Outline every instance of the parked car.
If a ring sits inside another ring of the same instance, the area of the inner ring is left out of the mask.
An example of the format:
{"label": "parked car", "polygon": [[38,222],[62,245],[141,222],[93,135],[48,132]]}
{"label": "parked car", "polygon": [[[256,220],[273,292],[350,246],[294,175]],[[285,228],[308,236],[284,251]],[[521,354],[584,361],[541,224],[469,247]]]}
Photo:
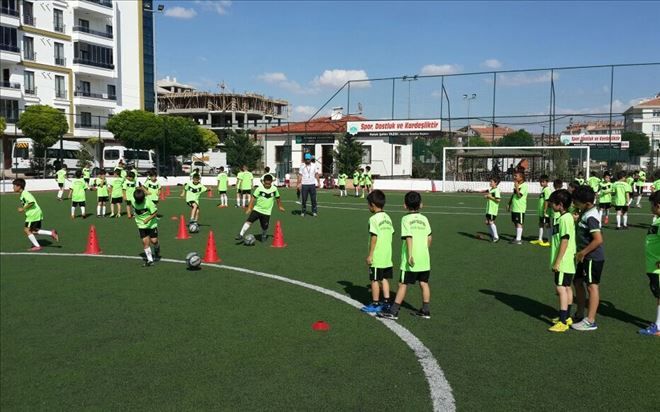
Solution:
{"label": "parked car", "polygon": [[194,169],[198,169],[201,175],[216,175],[216,168],[211,166],[204,162],[196,160],[195,162],[189,161],[183,161],[181,168],[184,174],[190,174]]}

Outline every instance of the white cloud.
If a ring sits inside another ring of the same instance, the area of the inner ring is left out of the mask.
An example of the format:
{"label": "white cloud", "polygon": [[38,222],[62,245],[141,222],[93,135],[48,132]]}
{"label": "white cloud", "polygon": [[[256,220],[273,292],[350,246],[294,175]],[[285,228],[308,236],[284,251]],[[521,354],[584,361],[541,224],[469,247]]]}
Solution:
{"label": "white cloud", "polygon": [[494,69],[498,69],[502,67],[502,63],[499,60],[495,59],[488,59],[483,62],[482,61],[482,66],[487,68]]}
{"label": "white cloud", "polygon": [[[549,83],[551,79],[551,75],[550,72],[544,72],[539,74],[518,73],[512,74],[499,74],[497,77],[497,84],[504,86],[519,86],[540,83]],[[554,81],[558,80],[560,76],[559,73],[554,73]]]}
{"label": "white cloud", "polygon": [[169,17],[177,18],[182,19],[191,19],[197,15],[197,11],[191,8],[186,8],[178,6],[173,7],[165,9],[165,15]]}
{"label": "white cloud", "polygon": [[295,94],[300,94],[304,95],[317,93],[319,91],[318,87],[314,86],[304,87],[297,82],[292,80],[289,80],[285,74],[281,72],[267,72],[257,76],[257,80],[258,79],[267,83],[275,85],[283,89]]}
{"label": "white cloud", "polygon": [[208,0],[196,0],[195,3],[201,5],[204,9],[208,10],[213,11],[220,15],[224,15],[228,13],[228,9],[232,6],[232,1],[224,0],[220,1]]}
{"label": "white cloud", "polygon": [[281,72],[272,72],[268,73],[269,72],[257,76],[258,79],[270,84],[278,83],[287,81],[287,78],[285,74]]}
{"label": "white cloud", "polygon": [[290,111],[291,115],[291,120],[296,121],[307,120],[313,115],[317,112],[317,108],[313,106],[301,105],[293,105]]}
{"label": "white cloud", "polygon": [[461,69],[461,65],[451,64],[443,64],[439,65],[433,64],[429,64],[422,67],[420,73],[423,75],[445,75],[458,73]]}
{"label": "white cloud", "polygon": [[[610,107],[609,103],[605,103],[605,104],[597,106],[578,108],[580,109],[572,108],[557,108],[555,113],[562,114],[602,114],[609,113]],[[630,103],[637,99],[632,100],[627,104],[617,98],[612,101],[612,113],[621,113],[628,109],[632,104]]]}
{"label": "white cloud", "polygon": [[[313,84],[322,87],[340,88],[349,80],[366,80],[369,78],[365,70],[355,70],[333,69],[331,70],[326,70],[319,76],[314,79]],[[370,87],[370,82],[366,81],[361,81],[359,82],[351,83],[351,87],[362,88]]]}

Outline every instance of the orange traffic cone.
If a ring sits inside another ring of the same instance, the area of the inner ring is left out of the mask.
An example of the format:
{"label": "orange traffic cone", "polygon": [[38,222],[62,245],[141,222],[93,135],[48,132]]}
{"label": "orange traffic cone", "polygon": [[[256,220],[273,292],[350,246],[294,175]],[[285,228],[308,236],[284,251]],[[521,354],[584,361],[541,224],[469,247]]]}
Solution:
{"label": "orange traffic cone", "polygon": [[432,192],[436,192],[437,190],[436,191],[436,186],[434,180],[431,181]]}
{"label": "orange traffic cone", "polygon": [[161,201],[165,200],[165,195],[164,190],[160,190],[159,199]]}
{"label": "orange traffic cone", "polygon": [[93,255],[97,255],[102,253],[99,246],[95,228],[95,226],[91,224],[90,228],[88,238],[87,246],[84,254]]}
{"label": "orange traffic cone", "polygon": [[288,245],[284,242],[284,238],[281,226],[281,222],[278,220],[276,223],[275,230],[271,247],[278,248],[283,248],[287,246]]}
{"label": "orange traffic cone", "polygon": [[212,191],[213,190],[209,189],[207,191],[207,196],[208,198],[212,198]]}
{"label": "orange traffic cone", "polygon": [[168,186],[167,185],[166,190],[165,196],[170,196],[170,186]]}
{"label": "orange traffic cone", "polygon": [[189,239],[190,237],[185,223],[185,219],[183,215],[181,215],[180,214],[178,235],[177,235],[176,239],[182,240]]}
{"label": "orange traffic cone", "polygon": [[221,260],[217,254],[216,246],[213,231],[209,231],[207,242],[206,251],[204,257],[202,261],[206,263],[214,263],[221,262]]}

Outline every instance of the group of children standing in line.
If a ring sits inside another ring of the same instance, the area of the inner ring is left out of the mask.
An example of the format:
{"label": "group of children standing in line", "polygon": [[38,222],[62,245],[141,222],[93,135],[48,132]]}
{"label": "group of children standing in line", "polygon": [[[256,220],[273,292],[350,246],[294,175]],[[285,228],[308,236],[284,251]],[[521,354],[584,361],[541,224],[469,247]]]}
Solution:
{"label": "group of children standing in line", "polygon": [[[355,191],[355,197],[360,197],[364,198],[368,194],[372,192],[374,179],[371,170],[371,166],[365,166],[367,167],[355,170],[352,176],[352,181]],[[346,173],[339,173],[337,177],[337,184],[339,188],[339,197],[347,197],[346,182],[349,177]],[[360,196],[360,191],[362,192]]]}

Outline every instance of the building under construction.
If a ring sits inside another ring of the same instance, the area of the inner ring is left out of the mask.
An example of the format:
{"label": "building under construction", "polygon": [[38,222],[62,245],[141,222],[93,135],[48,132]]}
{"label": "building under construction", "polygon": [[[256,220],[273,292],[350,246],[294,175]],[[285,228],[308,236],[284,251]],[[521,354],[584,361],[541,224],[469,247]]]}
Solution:
{"label": "building under construction", "polygon": [[250,93],[241,94],[233,93],[216,93],[197,91],[193,87],[179,83],[174,79],[167,78],[158,81],[158,113],[189,117],[202,126],[205,126],[217,132],[228,129],[260,129],[266,124],[280,125],[282,120],[288,119],[288,101],[270,98],[262,95]]}

